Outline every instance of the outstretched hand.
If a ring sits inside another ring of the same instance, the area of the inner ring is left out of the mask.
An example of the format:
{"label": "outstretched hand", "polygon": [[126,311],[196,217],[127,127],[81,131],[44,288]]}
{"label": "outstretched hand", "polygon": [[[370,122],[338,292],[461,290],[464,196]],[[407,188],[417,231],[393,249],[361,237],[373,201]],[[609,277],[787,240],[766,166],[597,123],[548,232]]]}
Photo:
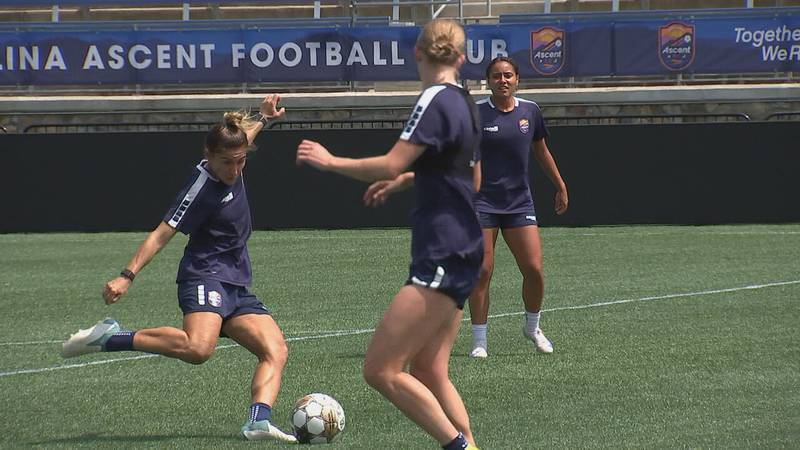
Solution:
{"label": "outstretched hand", "polygon": [[317,142],[308,140],[304,140],[298,145],[296,161],[298,165],[304,164],[304,163],[323,171],[329,170],[334,158],[326,148]]}
{"label": "outstretched hand", "polygon": [[117,302],[120,297],[125,294],[130,286],[131,281],[125,277],[119,276],[107,283],[104,288],[102,294],[105,304],[109,305]]}
{"label": "outstretched hand", "polygon": [[276,119],[282,117],[285,113],[285,107],[278,108],[278,104],[280,101],[280,94],[268,94],[261,103],[259,110],[262,115],[269,119]]}

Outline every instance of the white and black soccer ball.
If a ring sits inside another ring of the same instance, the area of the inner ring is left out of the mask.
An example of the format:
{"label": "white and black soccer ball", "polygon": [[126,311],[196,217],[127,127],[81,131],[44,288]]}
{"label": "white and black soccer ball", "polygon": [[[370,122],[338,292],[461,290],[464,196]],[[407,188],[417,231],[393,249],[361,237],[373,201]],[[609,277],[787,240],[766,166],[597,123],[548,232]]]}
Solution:
{"label": "white and black soccer ball", "polygon": [[309,444],[319,444],[330,443],[338,433],[345,429],[345,414],[343,408],[335,399],[328,395],[320,393],[312,393],[301,398],[296,402],[291,415],[291,421],[294,433],[300,443]]}

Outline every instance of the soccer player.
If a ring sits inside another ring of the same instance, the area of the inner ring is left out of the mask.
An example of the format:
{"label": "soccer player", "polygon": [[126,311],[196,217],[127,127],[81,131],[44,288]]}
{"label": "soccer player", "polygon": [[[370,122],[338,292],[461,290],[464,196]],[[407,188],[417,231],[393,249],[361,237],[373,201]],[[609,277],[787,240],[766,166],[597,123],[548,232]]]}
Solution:
{"label": "soccer player", "polygon": [[491,90],[491,97],[477,101],[480,113],[482,129],[481,151],[482,157],[482,185],[476,200],[476,207],[483,232],[485,251],[479,280],[469,302],[473,335],[473,347],[470,357],[487,358],[487,327],[489,303],[489,287],[494,267],[494,249],[499,230],[512,253],[523,276],[522,295],[525,309],[523,335],[532,341],[537,351],[551,354],[554,346],[543,334],[539,325],[544,289],[542,266],[542,251],[535,210],[529,184],[529,156],[532,151],[537,162],[555,187],[555,212],[560,215],[566,211],[568,206],[567,188],[545,141],[548,134],[540,108],[536,103],[515,97],[519,81],[518,63],[508,57],[501,56],[492,60],[486,70],[487,82]]}
{"label": "soccer player", "polygon": [[288,352],[283,335],[268,309],[247,288],[251,282],[251,265],[246,243],[251,233],[251,217],[242,174],[253,141],[268,120],[284,116],[285,108],[278,108],[279,95],[268,95],[260,105],[261,118],[257,121],[251,120],[241,113],[226,112],[223,122],[212,127],[205,140],[204,158],[195,168],[190,180],[179,194],[159,225],[149,234],[120,275],[107,283],[102,294],[105,304],[114,304],[128,291],[135,277],[170,240],[179,231],[190,236],[177,275],[179,305],[184,315],[183,328],[163,327],[123,332],[118,322],[109,318],[71,336],[62,346],[62,355],[68,358],[99,351],[139,351],[165,355],[193,364],[201,364],[212,356],[221,332],[243,346],[259,359],[250,385],[252,402],[249,419],[240,431],[247,440],[272,439],[285,442],[296,442],[296,438],[279,430],[270,423],[271,408],[277,397]]}
{"label": "soccer player", "polygon": [[463,306],[478,277],[483,251],[483,241],[473,202],[480,171],[477,161],[479,130],[476,108],[468,93],[455,84],[459,70],[465,59],[465,33],[458,23],[448,20],[433,20],[424,27],[416,42],[415,56],[424,88],[399,139],[385,155],[360,159],[336,157],[319,143],[305,140],[299,144],[297,162],[364,181],[393,179],[411,165],[415,179],[416,208],[413,213],[412,240],[412,260],[406,285],[400,289],[390,304],[375,332],[367,350],[363,371],[364,379],[446,449],[475,448],[467,411],[459,394],[449,378],[449,357],[459,328]]}

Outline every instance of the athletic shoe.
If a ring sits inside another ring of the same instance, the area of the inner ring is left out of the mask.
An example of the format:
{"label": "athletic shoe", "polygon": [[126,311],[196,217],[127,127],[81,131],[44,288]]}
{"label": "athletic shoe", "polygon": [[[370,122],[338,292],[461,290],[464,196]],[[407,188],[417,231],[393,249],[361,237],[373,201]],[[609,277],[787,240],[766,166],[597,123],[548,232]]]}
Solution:
{"label": "athletic shoe", "polygon": [[523,332],[524,336],[533,342],[537,351],[543,353],[548,353],[548,354],[553,352],[553,345],[551,341],[543,334],[540,328],[537,328],[533,334],[529,334],[527,328],[523,327]]}
{"label": "athletic shoe", "polygon": [[481,450],[478,447],[471,444],[468,444],[466,448],[466,450]]}
{"label": "athletic shoe", "polygon": [[472,358],[487,358],[488,354],[486,349],[484,347],[476,346],[471,352],[469,356]]}
{"label": "athletic shoe", "polygon": [[88,329],[82,329],[71,335],[69,339],[62,344],[61,356],[65,358],[75,357],[85,354],[102,351],[107,340],[114,334],[121,331],[121,327],[117,321],[111,318],[106,318]]}
{"label": "athletic shoe", "polygon": [[243,436],[248,440],[255,440],[270,439],[288,443],[297,443],[297,439],[295,436],[285,433],[271,424],[269,420],[260,420],[262,421],[249,422],[244,425],[241,430]]}

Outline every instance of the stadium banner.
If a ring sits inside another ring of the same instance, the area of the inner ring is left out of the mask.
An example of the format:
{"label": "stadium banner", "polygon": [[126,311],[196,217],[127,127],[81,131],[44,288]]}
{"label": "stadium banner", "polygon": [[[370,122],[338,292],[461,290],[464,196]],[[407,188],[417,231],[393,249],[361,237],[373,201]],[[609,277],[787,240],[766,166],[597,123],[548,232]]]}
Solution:
{"label": "stadium banner", "polygon": [[[134,29],[100,29],[85,31],[53,27],[23,31],[0,28],[0,84],[33,85],[73,84],[154,84],[334,81],[397,81],[418,79],[413,47],[420,28],[399,26],[263,28],[165,28],[149,28],[144,24]],[[523,78],[638,75],[682,73],[754,73],[800,71],[800,17],[788,15],[771,17],[701,18],[690,20],[624,20],[617,22],[586,20],[467,26],[467,63],[461,73],[465,79],[482,79],[486,64],[495,56],[510,55],[518,61]]]}

